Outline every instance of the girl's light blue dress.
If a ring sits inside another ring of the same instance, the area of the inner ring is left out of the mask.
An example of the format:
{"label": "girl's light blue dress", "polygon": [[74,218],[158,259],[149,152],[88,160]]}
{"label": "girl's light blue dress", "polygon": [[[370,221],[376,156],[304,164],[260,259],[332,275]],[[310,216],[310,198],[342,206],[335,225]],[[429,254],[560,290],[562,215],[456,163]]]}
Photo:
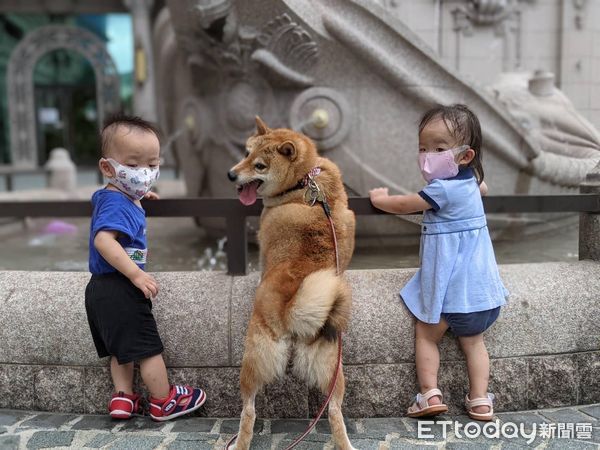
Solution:
{"label": "girl's light blue dress", "polygon": [[414,316],[419,320],[426,323],[439,323],[441,313],[466,313],[489,310],[505,304],[508,293],[500,278],[488,229],[478,184],[471,168],[460,170],[457,176],[449,179],[433,180],[418,194],[433,207],[423,215],[421,243],[421,267],[399,294]]}

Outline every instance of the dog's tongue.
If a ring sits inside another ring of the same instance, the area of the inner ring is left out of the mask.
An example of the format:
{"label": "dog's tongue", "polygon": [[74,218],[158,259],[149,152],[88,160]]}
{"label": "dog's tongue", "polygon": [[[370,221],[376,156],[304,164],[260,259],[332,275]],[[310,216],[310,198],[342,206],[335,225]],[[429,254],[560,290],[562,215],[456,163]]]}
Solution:
{"label": "dog's tongue", "polygon": [[243,185],[242,189],[239,194],[239,196],[241,203],[247,206],[251,205],[255,203],[257,198],[257,189],[259,184],[258,180],[250,183]]}

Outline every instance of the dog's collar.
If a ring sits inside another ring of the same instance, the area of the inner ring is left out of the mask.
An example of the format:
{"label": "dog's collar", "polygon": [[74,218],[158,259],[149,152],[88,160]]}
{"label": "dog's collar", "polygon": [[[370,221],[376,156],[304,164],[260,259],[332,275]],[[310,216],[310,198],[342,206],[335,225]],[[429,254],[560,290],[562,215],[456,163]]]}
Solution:
{"label": "dog's collar", "polygon": [[296,190],[302,189],[308,185],[309,178],[315,177],[315,176],[319,175],[321,171],[321,167],[314,167],[301,179],[300,179],[296,185],[276,195],[279,196],[283,196],[287,194]]}

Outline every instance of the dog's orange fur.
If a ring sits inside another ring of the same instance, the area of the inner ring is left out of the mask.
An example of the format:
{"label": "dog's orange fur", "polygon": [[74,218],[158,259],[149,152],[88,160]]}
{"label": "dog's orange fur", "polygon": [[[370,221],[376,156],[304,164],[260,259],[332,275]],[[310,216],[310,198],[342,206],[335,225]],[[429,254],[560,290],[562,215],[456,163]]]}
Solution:
{"label": "dog's orange fur", "polygon": [[[247,140],[248,155],[231,170],[240,186],[258,179],[263,180],[257,192],[263,198],[264,208],[260,221],[259,239],[262,274],[248,328],[240,378],[243,407],[236,449],[249,449],[255,417],[254,401],[257,391],[264,385],[283,375],[293,349],[293,369],[296,374],[322,390],[326,394],[337,363],[337,333],[346,329],[350,318],[351,300],[350,290],[342,276],[336,274],[336,260],[332,231],[325,212],[318,202],[312,207],[304,200],[305,188],[291,190],[313,167],[321,167],[321,173],[314,178],[325,195],[330,207],[335,226],[341,273],[347,268],[353,252],[355,224],[354,213],[347,208],[347,198],[337,166],[328,159],[319,157],[312,141],[302,134],[286,129],[270,129],[257,117],[257,133]],[[334,437],[339,448],[351,449],[341,413],[341,405],[344,393],[344,375],[340,369],[335,391],[329,406],[329,419]]]}

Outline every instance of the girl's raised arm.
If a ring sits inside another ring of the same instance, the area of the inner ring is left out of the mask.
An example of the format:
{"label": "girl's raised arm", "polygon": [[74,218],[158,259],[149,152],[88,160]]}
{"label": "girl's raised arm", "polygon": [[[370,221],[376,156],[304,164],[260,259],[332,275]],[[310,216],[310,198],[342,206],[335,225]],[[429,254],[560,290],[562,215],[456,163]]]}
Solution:
{"label": "girl's raised arm", "polygon": [[378,188],[370,191],[369,193],[372,204],[378,209],[395,214],[408,214],[427,210],[433,207],[418,194],[398,195],[389,196],[387,188]]}

